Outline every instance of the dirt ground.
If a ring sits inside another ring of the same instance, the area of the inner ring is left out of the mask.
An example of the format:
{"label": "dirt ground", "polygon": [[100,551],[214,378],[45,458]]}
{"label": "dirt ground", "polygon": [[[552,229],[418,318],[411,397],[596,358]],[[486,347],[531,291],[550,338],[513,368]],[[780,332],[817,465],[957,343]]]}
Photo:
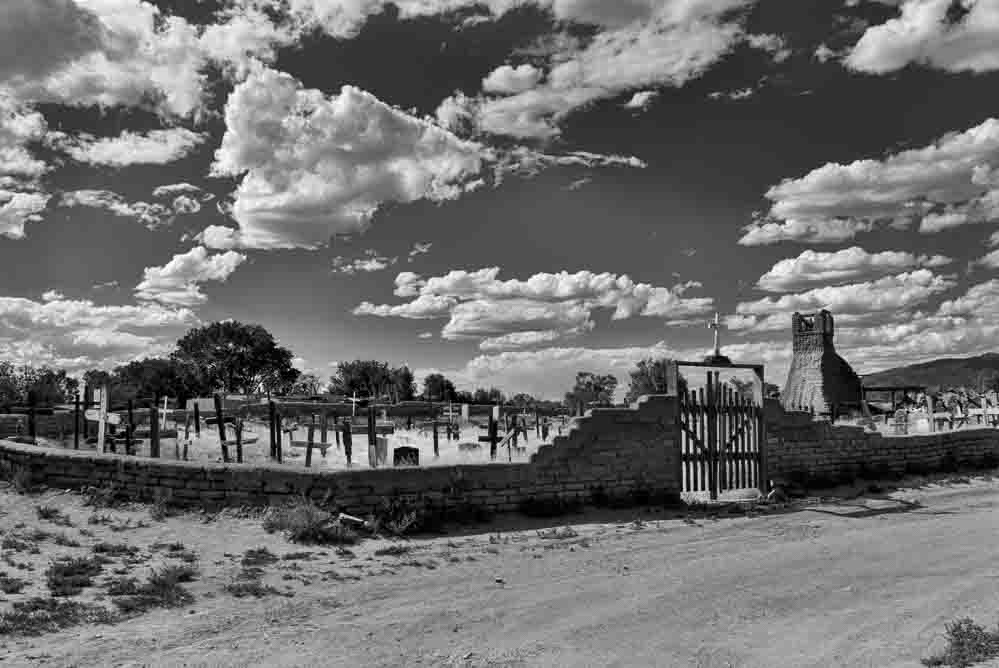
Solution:
{"label": "dirt ground", "polygon": [[[94,523],[79,494],[52,492],[27,497],[0,489],[0,528],[5,536],[38,528],[77,537],[81,547],[61,547],[43,539],[38,553],[16,552],[8,559],[32,570],[0,564],[0,569],[34,581],[21,595],[1,595],[0,613],[21,597],[47,595],[41,573],[55,554],[87,554],[94,541],[124,541],[141,549],[120,566],[137,574],[170,558],[154,545],[179,541],[196,556],[201,576],[188,586],[196,599],[182,608],[160,609],[115,625],[81,626],[36,638],[0,637],[0,665],[9,666],[517,666],[873,667],[912,666],[942,647],[944,623],[966,614],[991,627],[999,611],[999,478],[975,475],[905,480],[894,490],[855,497],[855,489],[759,512],[590,511],[555,522],[511,517],[473,529],[457,529],[447,536],[405,541],[369,540],[345,550],[297,546],[263,530],[259,519],[229,512],[216,516],[191,514],[153,521],[147,508],[105,511],[104,523]],[[279,592],[263,598],[235,598],[223,588],[235,578],[245,551],[266,546],[279,560],[265,566],[264,582]],[[59,506],[73,526],[57,527],[37,517],[35,505]],[[82,593],[82,600],[102,601],[97,588]],[[400,555],[376,554],[379,549],[401,545]]]}

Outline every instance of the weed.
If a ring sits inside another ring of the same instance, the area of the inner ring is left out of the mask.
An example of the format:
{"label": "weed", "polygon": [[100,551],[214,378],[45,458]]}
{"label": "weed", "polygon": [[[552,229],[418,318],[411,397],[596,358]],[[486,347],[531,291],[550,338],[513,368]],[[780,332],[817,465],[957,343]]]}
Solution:
{"label": "weed", "polygon": [[358,542],[358,536],[353,530],[333,517],[332,513],[323,510],[310,500],[304,498],[288,506],[273,509],[264,517],[263,528],[270,533],[281,531],[291,542],[310,544],[348,545]]}
{"label": "weed", "polygon": [[28,583],[28,581],[6,575],[7,574],[0,574],[0,591],[6,594],[19,594]]}
{"label": "weed", "polygon": [[567,526],[562,529],[554,528],[547,530],[538,530],[537,533],[538,537],[542,539],[553,539],[558,540],[575,538],[579,535],[575,530]]}
{"label": "weed", "polygon": [[137,554],[140,550],[136,547],[123,543],[114,544],[116,543],[101,542],[94,545],[92,549],[94,553],[106,555],[111,557],[130,556]]}
{"label": "weed", "polygon": [[278,557],[265,547],[260,547],[247,550],[244,554],[241,563],[244,568],[248,568],[258,566],[264,566],[272,564],[278,561]]}
{"label": "weed", "polygon": [[47,506],[35,506],[38,519],[48,521],[61,526],[68,527],[74,526],[70,518],[57,507]]}
{"label": "weed", "polygon": [[969,618],[962,618],[946,625],[946,634],[948,645],[943,652],[922,661],[925,666],[950,666],[954,668],[966,668],[994,657],[999,656],[999,629],[991,632],[982,627]]}
{"label": "weed", "polygon": [[35,489],[33,482],[33,478],[30,469],[26,467],[19,467],[11,471],[8,478],[16,493],[21,494],[31,494]]}
{"label": "weed", "polygon": [[258,580],[243,580],[225,584],[225,591],[237,598],[251,597],[260,598],[271,595],[287,596],[290,597],[294,595],[289,592],[283,592],[272,586],[263,584]]}
{"label": "weed", "polygon": [[117,487],[113,485],[98,486],[90,486],[83,489],[82,492],[84,499],[83,505],[95,508],[104,508],[111,509],[116,508],[122,505],[123,501],[122,495]]}
{"label": "weed", "polygon": [[47,585],[54,596],[74,596],[79,594],[84,588],[93,585],[93,578],[102,572],[106,559],[97,555],[85,558],[64,558],[53,561],[45,573]]}
{"label": "weed", "polygon": [[37,547],[31,542],[22,538],[9,533],[0,542],[0,548],[16,552],[25,551],[29,551],[33,549],[37,550]]}
{"label": "weed", "polygon": [[313,560],[314,558],[313,553],[305,551],[299,552],[292,552],[282,555],[282,560]]}
{"label": "weed", "polygon": [[81,545],[78,541],[64,533],[53,535],[53,542],[60,546],[75,548],[81,547]]}
{"label": "weed", "polygon": [[109,584],[108,592],[117,608],[127,614],[141,613],[154,608],[170,608],[185,605],[193,601],[194,596],[180,584],[191,581],[197,576],[197,570],[187,566],[170,566],[152,572],[145,583],[140,585],[134,578],[121,578]]}
{"label": "weed", "polygon": [[375,556],[401,556],[408,555],[413,549],[411,545],[396,544],[375,550]]}
{"label": "weed", "polygon": [[100,606],[72,601],[37,597],[21,602],[14,602],[12,611],[0,614],[0,635],[12,635],[35,636],[57,631],[83,623],[112,623],[114,619],[110,611]]}
{"label": "weed", "polygon": [[178,514],[178,509],[173,506],[166,497],[161,497],[149,506],[149,514],[151,519],[158,522],[174,516]]}
{"label": "weed", "polygon": [[89,516],[87,521],[89,525],[109,525],[115,522],[115,519],[109,514],[105,513],[101,514],[93,513]]}

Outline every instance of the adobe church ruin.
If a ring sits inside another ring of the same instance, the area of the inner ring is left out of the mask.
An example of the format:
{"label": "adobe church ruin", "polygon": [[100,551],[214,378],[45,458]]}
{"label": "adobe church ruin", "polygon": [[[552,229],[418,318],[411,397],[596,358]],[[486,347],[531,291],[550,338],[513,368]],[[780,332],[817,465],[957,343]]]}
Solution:
{"label": "adobe church ruin", "polygon": [[851,367],[835,350],[833,343],[834,327],[832,314],[825,309],[818,313],[806,314],[794,313],[792,317],[793,355],[786,385],[781,396],[781,403],[785,410],[803,410],[813,409],[816,414],[842,413],[845,409],[860,407],[862,394],[860,378]]}

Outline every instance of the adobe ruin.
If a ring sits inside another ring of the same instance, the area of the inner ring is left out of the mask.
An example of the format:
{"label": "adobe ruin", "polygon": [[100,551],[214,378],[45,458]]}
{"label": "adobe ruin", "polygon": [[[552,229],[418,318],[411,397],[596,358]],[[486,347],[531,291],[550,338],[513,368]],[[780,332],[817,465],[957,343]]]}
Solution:
{"label": "adobe ruin", "polygon": [[825,309],[818,313],[806,314],[794,313],[792,317],[793,356],[786,384],[781,396],[781,403],[785,410],[812,410],[817,414],[840,414],[851,408],[860,408],[862,396],[861,380],[851,367],[835,350],[833,342],[834,326],[832,314]]}

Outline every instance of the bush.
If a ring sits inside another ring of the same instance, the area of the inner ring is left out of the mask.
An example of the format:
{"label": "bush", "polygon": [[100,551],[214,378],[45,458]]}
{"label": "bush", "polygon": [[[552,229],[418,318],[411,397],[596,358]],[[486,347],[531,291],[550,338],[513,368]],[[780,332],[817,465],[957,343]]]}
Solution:
{"label": "bush", "polygon": [[28,583],[28,581],[8,576],[5,574],[0,574],[0,591],[6,594],[19,594]]}
{"label": "bush", "polygon": [[82,592],[83,588],[91,586],[95,576],[100,575],[107,560],[99,556],[84,558],[65,558],[54,561],[45,572],[47,585],[54,596],[75,596]]}
{"label": "bush", "polygon": [[264,519],[263,527],[268,533],[281,532],[292,542],[309,544],[342,545],[355,544],[359,538],[353,530],[340,522],[330,513],[320,508],[309,499],[302,498],[291,505],[270,509]]}
{"label": "bush", "polygon": [[170,566],[152,572],[145,583],[139,586],[134,578],[122,578],[109,584],[108,593],[112,596],[114,604],[124,613],[140,613],[156,608],[167,608],[178,607],[190,603],[195,598],[180,583],[193,581],[197,574],[197,570],[187,566]]}
{"label": "bush", "polygon": [[103,542],[93,545],[93,552],[97,554],[101,554],[113,557],[124,556],[130,556],[139,552],[139,548],[124,543],[118,544]]}
{"label": "bush", "polygon": [[36,597],[22,602],[14,602],[12,611],[0,614],[0,635],[14,635],[35,636],[64,629],[83,623],[110,623],[114,621],[113,615],[104,607],[72,601],[40,598]]}
{"label": "bush", "polygon": [[956,668],[966,668],[994,657],[999,656],[999,629],[993,632],[989,632],[969,618],[962,618],[946,625],[947,648],[940,654],[923,660],[923,664],[927,666],[950,666]]}
{"label": "bush", "polygon": [[41,520],[50,521],[59,525],[69,527],[73,525],[69,518],[58,508],[53,506],[35,506],[37,517]]}

